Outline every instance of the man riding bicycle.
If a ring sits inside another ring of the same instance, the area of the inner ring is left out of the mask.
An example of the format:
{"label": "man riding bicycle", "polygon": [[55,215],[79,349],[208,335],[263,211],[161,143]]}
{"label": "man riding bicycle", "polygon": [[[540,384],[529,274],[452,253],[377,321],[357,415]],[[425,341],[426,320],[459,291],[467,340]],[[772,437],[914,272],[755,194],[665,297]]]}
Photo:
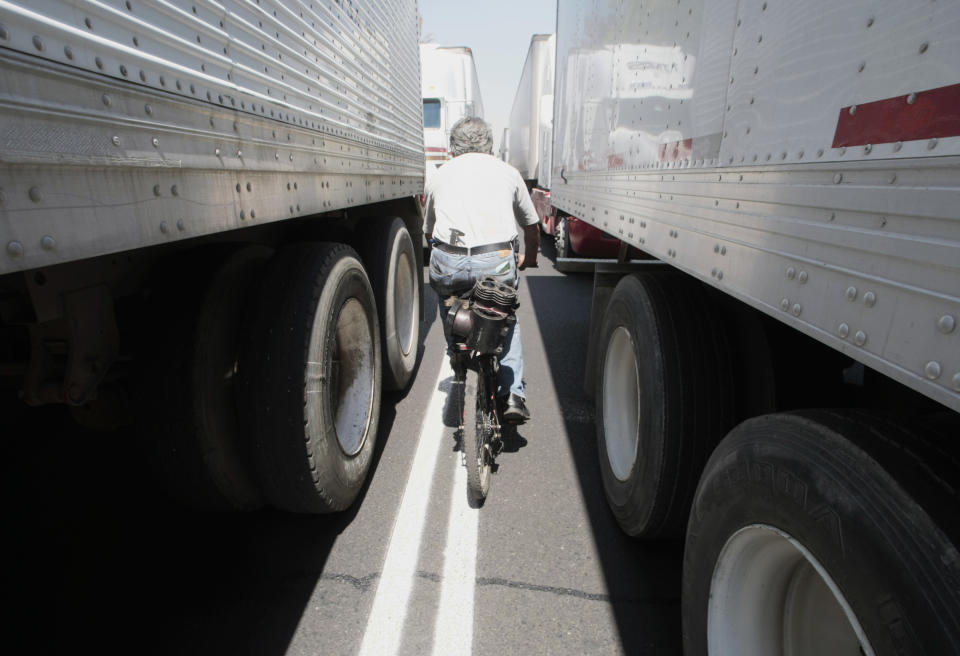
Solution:
{"label": "man riding bicycle", "polygon": [[[518,271],[530,267],[536,267],[539,247],[539,219],[524,182],[516,169],[494,157],[492,131],[481,118],[463,118],[453,126],[450,138],[451,158],[432,175],[426,185],[425,234],[432,247],[430,262],[430,284],[440,297],[442,319],[446,314],[445,299],[470,289],[475,281],[485,276],[492,276],[516,288],[519,283]],[[518,424],[529,419],[523,380],[523,364],[520,325],[516,322],[506,336],[504,350],[500,357],[499,396],[505,397],[504,421]],[[525,254],[518,253],[518,224],[523,230]]]}

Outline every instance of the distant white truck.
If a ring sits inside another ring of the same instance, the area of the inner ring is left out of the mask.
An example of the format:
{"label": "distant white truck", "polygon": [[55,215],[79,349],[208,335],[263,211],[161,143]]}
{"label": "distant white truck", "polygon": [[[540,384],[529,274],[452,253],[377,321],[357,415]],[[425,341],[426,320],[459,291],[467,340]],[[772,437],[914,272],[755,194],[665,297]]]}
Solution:
{"label": "distant white truck", "polygon": [[424,144],[427,174],[449,159],[449,138],[452,127],[460,119],[466,117],[483,118],[483,107],[475,62],[470,47],[443,46],[423,43],[420,47],[421,63],[421,79],[424,125]]}
{"label": "distant white truck", "polygon": [[595,394],[601,471],[608,504],[626,533],[645,538],[685,538],[682,598],[684,653],[696,655],[859,654],[960,654],[960,121],[960,4],[955,2],[687,0],[647,3],[612,0],[559,0],[551,203],[656,259],[645,263],[598,266],[595,276],[587,385]]}
{"label": "distant white truck", "polygon": [[419,80],[418,15],[415,0],[158,2],[14,1],[0,3],[0,382],[5,404],[16,394],[31,405],[67,403],[85,423],[106,423],[132,412],[138,424],[137,443],[130,445],[131,467],[158,473],[169,490],[194,506],[248,509],[266,503],[294,512],[322,512],[346,508],[359,493],[374,453],[382,387],[405,388],[417,363],[422,294],[420,242],[423,234],[415,196],[422,193],[424,168]]}

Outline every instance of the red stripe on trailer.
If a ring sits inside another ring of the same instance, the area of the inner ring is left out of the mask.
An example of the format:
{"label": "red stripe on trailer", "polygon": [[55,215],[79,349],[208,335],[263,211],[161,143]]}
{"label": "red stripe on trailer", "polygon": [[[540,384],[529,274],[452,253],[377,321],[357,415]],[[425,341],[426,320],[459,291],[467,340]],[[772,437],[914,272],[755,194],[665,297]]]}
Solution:
{"label": "red stripe on trailer", "polygon": [[833,142],[833,148],[841,147],[960,136],[960,83],[912,94],[899,96],[843,108],[840,112]]}
{"label": "red stripe on trailer", "polygon": [[446,153],[447,149],[446,148],[438,147],[425,147],[425,152],[433,152]]}
{"label": "red stripe on trailer", "polygon": [[693,151],[693,138],[683,140],[670,143],[660,144],[659,151],[659,161],[664,162],[672,162],[690,159]]}

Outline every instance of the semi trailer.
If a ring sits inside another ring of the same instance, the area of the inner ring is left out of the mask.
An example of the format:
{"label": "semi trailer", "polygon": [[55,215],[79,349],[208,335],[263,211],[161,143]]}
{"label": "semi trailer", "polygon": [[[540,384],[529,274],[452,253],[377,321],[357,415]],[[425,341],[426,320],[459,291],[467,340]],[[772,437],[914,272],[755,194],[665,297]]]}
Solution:
{"label": "semi trailer", "polygon": [[682,619],[685,654],[960,654],[960,326],[960,5],[946,2],[729,0],[561,0],[558,4],[550,204],[652,257],[647,262],[599,265],[594,276],[587,385],[595,397],[599,462],[608,505],[626,533],[645,539],[683,539]]}
{"label": "semi trailer", "polygon": [[129,457],[168,492],[197,508],[248,509],[267,504],[288,511],[311,513],[341,510],[354,501],[367,474],[376,441],[381,390],[405,388],[416,366],[421,300],[421,219],[416,198],[422,191],[424,170],[422,116],[419,88],[419,19],[415,0],[238,1],[53,0],[0,2],[0,373],[5,407],[65,403],[81,423],[112,426],[132,418],[137,426]]}
{"label": "semi trailer", "polygon": [[452,127],[459,120],[466,117],[483,118],[483,107],[476,66],[471,48],[461,46],[447,46],[425,43],[420,45],[421,65],[421,82],[424,122],[423,126],[425,155],[428,175],[450,158],[449,149],[449,138]]}
{"label": "semi trailer", "polygon": [[556,254],[555,266],[561,270],[588,269],[596,263],[582,258],[612,258],[618,255],[621,242],[616,238],[564,211],[557,211],[550,202],[552,149],[553,141],[554,81],[556,53],[556,34],[539,34],[532,37],[510,114],[509,126],[504,130],[504,143],[507,147],[501,149],[501,158],[516,167],[526,182],[541,221],[542,231],[553,238]]}

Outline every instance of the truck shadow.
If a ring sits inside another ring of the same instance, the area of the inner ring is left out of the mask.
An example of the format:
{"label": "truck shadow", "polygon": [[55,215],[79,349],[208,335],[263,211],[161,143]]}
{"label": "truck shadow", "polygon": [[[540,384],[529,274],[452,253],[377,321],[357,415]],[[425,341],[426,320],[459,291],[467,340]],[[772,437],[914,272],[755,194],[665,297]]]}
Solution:
{"label": "truck shadow", "polygon": [[556,245],[553,236],[541,232],[540,253],[541,258],[545,258],[551,262],[555,267],[557,256]]}
{"label": "truck shadow", "polygon": [[7,565],[3,579],[7,613],[5,645],[21,645],[34,653],[66,653],[91,650],[100,653],[179,654],[285,654],[313,595],[337,537],[354,520],[382,454],[404,393],[388,392],[383,396],[378,439],[369,476],[357,502],[345,512],[320,516],[298,515],[266,509],[244,513],[194,512],[166,499],[145,473],[148,467],[133,456],[136,436],[131,428],[93,432],[75,424],[64,407],[21,408],[13,418],[5,412],[2,469]]}
{"label": "truck shadow", "polygon": [[633,540],[623,533],[607,506],[598,464],[595,428],[596,417],[592,401],[585,394],[583,386],[586,357],[592,289],[592,274],[557,275],[552,272],[524,276],[524,281],[531,295],[534,312],[543,340],[552,384],[562,412],[562,429],[566,436],[590,523],[607,588],[606,595],[612,607],[624,654],[678,654],[682,651],[679,601],[682,542],[644,542]]}

